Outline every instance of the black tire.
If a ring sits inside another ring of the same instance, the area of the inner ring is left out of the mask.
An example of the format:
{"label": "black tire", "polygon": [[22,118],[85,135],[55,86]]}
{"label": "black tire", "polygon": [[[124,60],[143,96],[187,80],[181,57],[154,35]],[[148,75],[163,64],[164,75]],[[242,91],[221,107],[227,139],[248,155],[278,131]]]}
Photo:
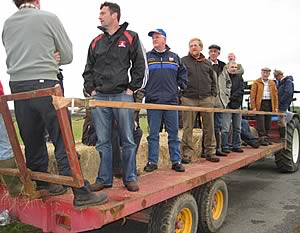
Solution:
{"label": "black tire", "polygon": [[300,125],[298,117],[294,117],[287,125],[286,137],[287,141],[286,149],[281,150],[276,153],[275,154],[275,162],[277,167],[280,172],[289,173],[295,172],[298,170],[300,161],[300,151],[299,147],[300,141]]}
{"label": "black tire", "polygon": [[[193,194],[195,198],[198,205],[199,215],[199,222],[198,229],[197,233],[210,233],[217,232],[221,227],[226,218],[228,206],[228,192],[226,184],[222,179],[217,179],[201,186],[193,190],[192,194]],[[217,205],[217,207],[213,205]]]}
{"label": "black tire", "polygon": [[[198,225],[198,209],[197,204],[194,197],[188,193],[184,194],[176,197],[156,205],[152,209],[148,226],[148,233],[172,233],[176,232],[176,229],[184,229],[180,232],[196,233]],[[175,228],[180,227],[182,228]]]}

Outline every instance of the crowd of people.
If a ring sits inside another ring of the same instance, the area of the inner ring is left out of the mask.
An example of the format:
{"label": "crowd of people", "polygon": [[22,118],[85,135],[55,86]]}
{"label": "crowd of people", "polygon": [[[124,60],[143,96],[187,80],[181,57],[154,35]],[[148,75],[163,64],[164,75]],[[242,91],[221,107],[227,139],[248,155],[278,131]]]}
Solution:
{"label": "crowd of people", "polygon": [[[141,101],[145,95],[145,103],[193,106],[208,108],[241,109],[244,93],[243,66],[236,62],[235,54],[230,53],[226,63],[218,59],[222,48],[215,44],[209,46],[209,55],[207,59],[202,52],[204,45],[200,38],[191,38],[188,44],[188,55],[182,58],[167,45],[167,33],[162,29],[151,30],[147,35],[152,38],[153,50],[146,52],[136,32],[127,29],[128,23],[120,24],[121,11],[118,3],[104,2],[100,7],[99,19],[101,32],[90,44],[85,68],[83,74],[85,93],[97,100],[128,102]],[[72,63],[72,44],[59,19],[51,13],[40,10],[40,0],[13,0],[19,10],[5,21],[2,37],[7,56],[7,71],[10,76],[10,87],[12,93],[34,90],[61,85],[57,77],[59,66]],[[240,113],[200,112],[203,133],[202,142],[202,154],[198,155],[193,144],[193,131],[197,112],[182,112],[183,135],[180,141],[178,136],[179,126],[178,110],[146,110],[149,129],[148,144],[148,161],[144,168],[147,173],[158,169],[159,147],[159,134],[162,120],[164,122],[168,136],[169,153],[173,171],[185,172],[184,164],[191,163],[194,156],[201,156],[212,162],[220,162],[220,156],[226,156],[232,152],[242,153],[241,139],[254,148],[272,143],[268,134],[270,129],[271,117],[262,115],[257,116],[258,137],[253,136],[249,130],[249,126]],[[101,190],[113,187],[113,175],[122,177],[125,188],[131,192],[139,191],[136,163],[137,150],[143,133],[139,126],[138,113],[130,109],[97,107],[92,109],[91,116],[96,135],[94,143],[101,159],[97,176],[93,185],[86,182],[82,188],[72,188],[74,195],[74,207],[82,208],[107,202],[108,196]],[[33,171],[48,172],[48,154],[44,134],[46,129],[55,147],[55,154],[60,175],[70,176],[71,173],[56,113],[49,96],[33,99],[15,101],[15,112],[20,134],[24,143],[27,167]],[[252,110],[275,112],[285,112],[290,104],[293,94],[292,76],[285,77],[279,69],[274,71],[276,82],[269,79],[271,69],[262,67],[261,76],[254,83],[251,89],[250,100]],[[36,180],[37,189],[47,189],[51,195],[59,195],[67,191],[67,187]],[[13,155],[10,148],[1,141],[0,150],[0,160],[11,160]],[[285,126],[284,118],[280,118],[281,137],[284,138]],[[2,117],[0,127],[4,129]]]}

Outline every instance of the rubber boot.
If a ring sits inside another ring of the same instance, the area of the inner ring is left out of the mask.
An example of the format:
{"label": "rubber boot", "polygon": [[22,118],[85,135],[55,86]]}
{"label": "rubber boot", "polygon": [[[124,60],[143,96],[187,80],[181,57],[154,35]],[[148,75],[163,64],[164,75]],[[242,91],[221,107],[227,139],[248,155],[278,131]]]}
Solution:
{"label": "rubber boot", "polygon": [[286,128],[284,127],[280,127],[279,129],[280,141],[283,142],[285,141]]}
{"label": "rubber boot", "polygon": [[227,156],[228,154],[221,151],[220,134],[219,136],[219,134],[215,134],[216,144],[216,155],[219,156]]}
{"label": "rubber boot", "polygon": [[[2,175],[3,180],[9,192],[10,196],[14,197],[19,196],[23,189],[23,185],[19,177],[13,176],[6,176]],[[0,167],[3,168],[17,168],[16,163],[14,158],[6,160],[4,160],[0,161]]]}

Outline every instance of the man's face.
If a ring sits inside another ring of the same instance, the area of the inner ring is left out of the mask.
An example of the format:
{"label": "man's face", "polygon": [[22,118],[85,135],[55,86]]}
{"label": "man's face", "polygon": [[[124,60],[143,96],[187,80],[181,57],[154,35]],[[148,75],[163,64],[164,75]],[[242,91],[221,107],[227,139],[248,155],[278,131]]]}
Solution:
{"label": "man's face", "polygon": [[162,34],[158,33],[154,33],[152,36],[152,40],[153,46],[154,48],[160,51],[165,49],[166,41],[166,36],[165,38]]}
{"label": "man's face", "polygon": [[268,80],[268,79],[270,75],[270,71],[262,70],[261,73],[262,78],[264,81]]}
{"label": "man's face", "polygon": [[99,19],[101,24],[104,28],[107,28],[112,25],[112,23],[114,19],[115,16],[116,18],[116,13],[111,14],[109,8],[110,7],[104,6],[100,11]]}
{"label": "man's face", "polygon": [[277,78],[275,79],[279,81],[283,79],[284,75],[278,74],[280,75],[278,75],[274,78]]}
{"label": "man's face", "polygon": [[235,74],[237,71],[237,67],[238,69],[237,64],[229,64],[228,69],[228,73],[233,74]]}
{"label": "man's face", "polygon": [[228,61],[230,62],[231,61],[235,61],[236,59],[235,55],[233,53],[229,53],[231,54],[228,54]]}
{"label": "man's face", "polygon": [[218,56],[220,55],[220,51],[217,49],[213,48],[209,50],[209,56],[212,61],[217,61]]}
{"label": "man's face", "polygon": [[191,43],[190,41],[189,48],[189,52],[192,56],[197,58],[199,57],[202,50],[202,46],[201,48],[198,41],[192,41]]}

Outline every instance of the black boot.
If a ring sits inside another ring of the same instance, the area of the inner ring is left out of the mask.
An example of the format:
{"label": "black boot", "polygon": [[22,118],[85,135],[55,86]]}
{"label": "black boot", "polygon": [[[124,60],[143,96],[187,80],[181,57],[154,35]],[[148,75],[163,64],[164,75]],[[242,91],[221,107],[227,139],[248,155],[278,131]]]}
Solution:
{"label": "black boot", "polygon": [[73,203],[75,209],[84,209],[93,206],[99,205],[107,202],[108,201],[108,197],[106,193],[101,191],[96,194],[91,192],[90,186],[89,182],[85,180],[84,185],[82,188],[72,188],[74,194],[74,198]]}
{"label": "black boot", "polygon": [[100,192],[97,194],[90,192],[91,193],[81,194],[74,194],[74,198],[73,203],[75,209],[84,209],[93,206],[99,205],[107,202],[108,201],[108,197],[106,193],[104,192]]}
{"label": "black boot", "polygon": [[280,141],[283,142],[285,141],[286,128],[284,127],[280,127],[279,130],[280,137]]}
{"label": "black boot", "polygon": [[227,156],[228,154],[221,151],[220,135],[219,133],[215,133],[216,145],[216,155],[219,156]]}

